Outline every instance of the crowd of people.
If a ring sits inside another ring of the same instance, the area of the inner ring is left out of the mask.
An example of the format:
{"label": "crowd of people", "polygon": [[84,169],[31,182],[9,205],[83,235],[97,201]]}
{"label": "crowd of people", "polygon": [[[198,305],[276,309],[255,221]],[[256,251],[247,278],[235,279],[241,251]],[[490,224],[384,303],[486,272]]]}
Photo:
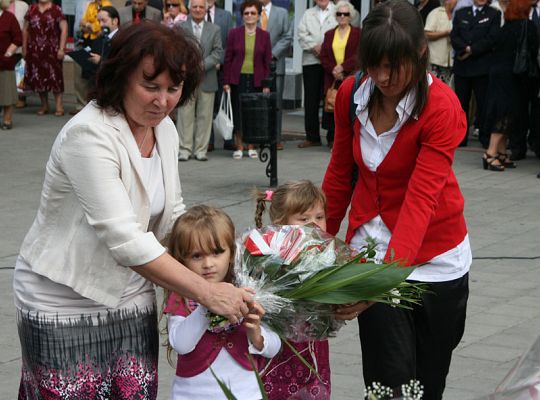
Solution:
{"label": "crowd of people", "polygon": [[[97,67],[106,55],[108,44],[118,29],[146,20],[159,22],[172,29],[185,29],[197,38],[204,55],[205,76],[196,96],[185,106],[174,109],[170,116],[176,122],[181,144],[179,161],[197,160],[206,161],[215,144],[212,123],[224,92],[232,102],[234,129],[233,140],[225,140],[224,148],[231,151],[234,160],[258,157],[256,146],[242,140],[240,97],[241,93],[275,91],[277,95],[277,149],[283,149],[281,134],[285,57],[291,49],[294,33],[289,12],[267,0],[243,2],[235,29],[231,13],[217,6],[215,0],[185,2],[181,0],[137,0],[119,4],[117,0],[78,0],[73,33],[81,47],[90,51],[88,62],[82,67],[75,63],[74,84],[77,106],[69,114],[74,115],[84,107],[93,88]],[[483,167],[492,172],[516,167],[516,162],[526,157],[528,150],[540,158],[540,74],[538,64],[539,21],[540,7],[538,0],[416,0],[414,4],[422,18],[428,40],[430,71],[454,89],[467,116],[469,129],[460,146],[467,146],[469,136],[476,136],[486,150],[482,157]],[[332,149],[335,126],[331,104],[339,87],[345,78],[359,69],[357,50],[360,34],[359,1],[314,0],[314,6],[306,10],[299,21],[297,36],[302,52],[302,65],[305,139],[297,147],[304,148],[321,145],[321,128],[326,130],[327,145]],[[21,0],[11,0],[6,10],[16,16],[22,35],[22,44],[17,41],[18,33],[12,23],[2,24],[5,35],[0,48],[7,60],[1,60],[3,122],[1,126],[5,130],[13,128],[13,109],[27,106],[23,91],[38,93],[41,103],[37,115],[49,114],[48,92],[52,92],[55,99],[54,116],[64,116],[62,96],[64,88],[62,65],[68,29],[63,11],[50,0],[41,0],[30,6]],[[518,73],[512,71],[519,45],[525,43],[529,67]],[[18,95],[14,85],[14,69],[22,57],[26,62],[23,80]],[[374,0],[374,6],[386,1]],[[247,5],[256,9],[244,11]],[[320,118],[322,102],[325,106]]]}
{"label": "crowd of people", "polygon": [[[153,400],[157,397],[159,336],[155,284],[165,289],[168,347],[178,355],[171,395],[174,400],[220,398],[222,390],[215,377],[225,382],[239,399],[261,398],[260,389],[252,369],[259,369],[269,400],[331,398],[329,346],[326,340],[285,344],[263,321],[264,310],[253,298],[253,290],[234,286],[235,223],[221,210],[206,206],[184,207],[177,161],[206,160],[211,140],[211,120],[220,89],[231,96],[236,115],[241,93],[279,91],[280,66],[293,35],[289,17],[268,0],[245,0],[240,8],[243,25],[231,29],[231,16],[209,0],[170,1],[153,9],[146,0],[132,0],[131,5],[118,9],[109,0],[92,0],[78,22],[93,67],[81,71],[84,105],[57,135],[47,164],[38,214],[24,240],[15,266],[13,287],[22,355],[22,368],[19,399],[121,398]],[[416,379],[423,385],[424,399],[442,400],[452,355],[464,332],[472,257],[462,195],[451,165],[458,147],[466,145],[470,122],[479,127],[484,167],[493,172],[515,167],[517,145],[536,144],[533,130],[517,131],[526,110],[532,117],[538,94],[528,92],[538,76],[537,0],[512,0],[504,4],[504,24],[499,10],[480,0],[461,8],[452,0],[438,6],[432,1],[385,0],[371,9],[359,30],[356,9],[350,1],[315,0],[316,5],[301,17],[298,35],[303,52],[306,105],[306,139],[298,147],[320,146],[319,109],[323,93],[339,88],[323,120],[333,149],[321,189],[308,181],[291,181],[273,191],[256,192],[255,224],[260,228],[266,208],[272,225],[311,224],[335,236],[347,217],[346,242],[355,250],[374,240],[377,259],[416,267],[407,280],[428,285],[420,304],[405,310],[382,303],[362,302],[337,306],[334,319],[358,321],[365,386],[380,382],[400,398],[402,385]],[[8,0],[0,0],[1,85],[11,84],[18,46],[27,62],[25,81],[41,98],[40,116],[48,113],[47,92],[54,92],[56,116],[63,115],[61,70],[68,25],[61,9],[48,0],[40,0],[25,11],[22,30]],[[255,147],[243,139],[242,126],[235,117],[233,159],[257,157]],[[3,129],[11,129],[16,89],[0,94],[4,115]],[[225,330],[212,330],[206,314],[208,310],[229,320]],[[476,98],[475,112],[467,113],[472,91]],[[523,47],[525,66],[515,62]],[[39,80],[44,65],[51,73]],[[302,353],[310,366],[295,358]]]}

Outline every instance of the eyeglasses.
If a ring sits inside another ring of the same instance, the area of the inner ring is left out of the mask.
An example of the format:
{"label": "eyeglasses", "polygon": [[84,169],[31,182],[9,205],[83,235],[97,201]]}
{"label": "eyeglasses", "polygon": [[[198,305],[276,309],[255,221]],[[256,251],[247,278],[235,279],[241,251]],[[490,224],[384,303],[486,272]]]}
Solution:
{"label": "eyeglasses", "polygon": [[254,11],[247,11],[243,13],[244,16],[253,15],[255,16],[258,15],[258,12]]}
{"label": "eyeglasses", "polygon": [[166,6],[168,8],[179,7],[179,4],[171,3],[167,3]]}
{"label": "eyeglasses", "polygon": [[339,17],[348,17],[350,16],[350,12],[336,12],[336,16]]}

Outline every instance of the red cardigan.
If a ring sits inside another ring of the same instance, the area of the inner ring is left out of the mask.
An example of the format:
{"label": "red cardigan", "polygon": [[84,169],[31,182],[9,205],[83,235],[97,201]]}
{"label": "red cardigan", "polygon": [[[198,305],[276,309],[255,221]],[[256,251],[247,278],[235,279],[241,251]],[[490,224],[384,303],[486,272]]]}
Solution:
{"label": "red cardigan", "polygon": [[[325,33],[320,54],[320,60],[324,70],[324,92],[325,94],[334,81],[332,71],[337,64],[333,52],[332,45],[337,28],[337,27]],[[344,69],[344,75],[347,76],[351,74],[357,70],[359,65],[358,60],[358,49],[360,38],[360,28],[352,27],[346,44],[344,61],[342,65]]]}
{"label": "red cardigan", "polygon": [[[464,201],[452,168],[455,151],[466,132],[466,118],[457,98],[450,88],[434,76],[430,86],[427,104],[417,120],[412,117],[402,126],[390,151],[374,173],[369,170],[362,160],[359,136],[360,121],[355,117],[354,131],[351,127],[349,114],[350,100],[354,78],[350,77],[341,86],[337,96],[335,110],[335,138],[331,159],[325,175],[322,188],[328,198],[327,229],[329,233],[336,235],[350,203],[349,222],[346,239],[348,243],[359,227],[379,214],[392,234],[386,256],[387,261],[393,249],[395,258],[401,260],[404,265],[413,265],[423,263],[455,247],[462,242],[467,232],[465,220],[463,215]],[[354,191],[350,182],[354,163],[358,166],[359,176]]]}
{"label": "red cardigan", "polygon": [[[227,45],[224,58],[224,84],[231,85],[237,85],[240,80],[241,69],[245,58],[245,27],[241,26],[230,30],[228,34]],[[257,27],[254,50],[254,74],[253,78],[255,87],[262,87],[262,81],[270,76],[270,65],[272,57],[271,49],[272,49],[269,33]]]}
{"label": "red cardigan", "polygon": [[22,35],[20,27],[15,16],[10,12],[5,9],[0,18],[0,70],[13,70],[16,64],[16,60],[15,56],[7,57],[3,56],[10,44],[13,43],[18,46],[22,46]]}

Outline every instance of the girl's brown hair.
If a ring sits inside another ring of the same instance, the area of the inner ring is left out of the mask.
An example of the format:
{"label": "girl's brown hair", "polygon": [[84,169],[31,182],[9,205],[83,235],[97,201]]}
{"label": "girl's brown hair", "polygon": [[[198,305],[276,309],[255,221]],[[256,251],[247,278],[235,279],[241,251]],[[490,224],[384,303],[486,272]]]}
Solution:
{"label": "girl's brown hair", "polygon": [[[171,256],[180,262],[185,265],[185,260],[195,251],[199,251],[204,254],[218,253],[226,251],[227,246],[230,249],[231,257],[229,265],[229,269],[224,281],[232,283],[233,279],[233,271],[235,255],[235,230],[234,225],[231,219],[225,212],[220,209],[204,205],[199,205],[190,208],[176,220],[172,228],[171,232],[166,239],[165,243]],[[167,336],[164,344],[167,348],[167,358],[171,366],[175,366],[172,358],[173,350],[168,340],[168,330],[166,325],[161,332]],[[163,310],[171,293],[168,289],[164,289]],[[164,316],[162,311],[160,319]]]}
{"label": "girl's brown hair", "polygon": [[317,204],[321,204],[326,210],[326,198],[321,188],[318,187],[308,180],[299,180],[295,181],[290,181],[280,186],[273,191],[255,191],[255,198],[257,202],[255,217],[255,223],[257,228],[263,227],[262,218],[264,212],[267,208],[267,203],[270,203],[268,211],[271,222],[275,224],[285,224],[289,217],[298,213],[304,213]]}

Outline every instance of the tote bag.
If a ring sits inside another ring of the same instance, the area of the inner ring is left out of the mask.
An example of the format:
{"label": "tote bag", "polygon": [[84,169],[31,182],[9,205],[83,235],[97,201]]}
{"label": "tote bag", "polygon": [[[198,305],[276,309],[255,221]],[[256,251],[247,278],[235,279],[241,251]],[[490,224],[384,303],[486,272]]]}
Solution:
{"label": "tote bag", "polygon": [[232,106],[230,92],[224,92],[221,98],[220,107],[218,113],[213,121],[213,126],[214,132],[222,136],[224,140],[231,140],[234,128]]}

